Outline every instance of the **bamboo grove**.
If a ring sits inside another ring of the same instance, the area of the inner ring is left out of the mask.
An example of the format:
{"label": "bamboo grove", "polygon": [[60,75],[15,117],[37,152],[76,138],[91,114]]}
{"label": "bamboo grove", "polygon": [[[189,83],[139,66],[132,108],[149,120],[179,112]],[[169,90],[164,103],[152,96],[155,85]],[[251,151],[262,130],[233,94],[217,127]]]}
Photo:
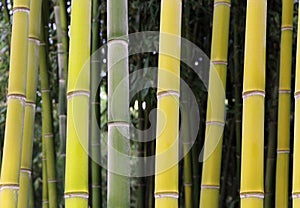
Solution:
{"label": "bamboo grove", "polygon": [[270,208],[300,208],[300,40],[300,20],[298,16],[298,1],[288,0],[250,0],[244,1],[228,0],[44,0],[0,0],[0,143],[1,149],[0,208],[30,208],[34,207],[53,208],[90,208],[99,207],[118,208],[141,207],[150,208],[255,208],[263,207]]}

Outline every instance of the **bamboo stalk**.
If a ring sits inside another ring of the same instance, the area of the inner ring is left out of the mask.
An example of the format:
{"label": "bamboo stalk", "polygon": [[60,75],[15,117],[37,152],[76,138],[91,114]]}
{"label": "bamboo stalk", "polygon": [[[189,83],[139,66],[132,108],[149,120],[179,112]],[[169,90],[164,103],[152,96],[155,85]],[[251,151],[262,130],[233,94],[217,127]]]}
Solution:
{"label": "bamboo stalk", "polygon": [[280,208],[284,207],[288,207],[288,203],[289,171],[289,167],[290,135],[290,106],[291,94],[290,96],[291,88],[291,73],[292,61],[293,19],[294,2],[291,0],[283,0],[282,3],[281,46],[280,57],[280,79],[279,83],[278,114],[277,144],[276,176],[275,199],[275,207]]}
{"label": "bamboo stalk", "polygon": [[[94,60],[92,55],[91,62],[91,85],[90,89],[91,93],[90,102],[90,125],[89,134],[90,134],[89,138],[91,139],[90,146],[91,155],[92,155],[90,163],[91,165],[91,187],[90,191],[92,207],[101,207],[102,202],[101,197],[102,196],[101,191],[101,168],[99,164],[101,157],[101,150],[100,143],[101,145],[100,136],[100,128],[98,127],[98,123],[100,120],[100,95],[98,89],[100,81],[100,70],[99,64],[96,63],[100,60]],[[92,0],[92,43],[91,54],[95,53],[99,48],[100,43],[100,39],[99,32],[100,34],[99,4],[99,0]]]}
{"label": "bamboo stalk", "polygon": [[48,193],[48,186],[47,169],[47,161],[46,152],[45,141],[45,137],[42,137],[42,179],[43,183],[42,192],[42,208],[49,208]]}
{"label": "bamboo stalk", "polygon": [[[107,5],[107,26],[108,52],[107,56],[108,62],[108,172],[107,185],[108,189],[107,198],[107,208],[124,207],[130,207],[130,185],[128,176],[130,172],[130,166],[129,161],[120,161],[120,157],[118,153],[124,154],[125,156],[129,154],[130,146],[129,138],[125,137],[129,134],[129,125],[130,120],[129,113],[129,84],[128,53],[128,41],[126,36],[128,35],[128,13],[127,0],[110,0]],[[118,172],[119,169],[123,173]],[[115,90],[119,87],[118,91]]]}
{"label": "bamboo stalk", "polygon": [[243,95],[243,111],[242,134],[242,152],[241,175],[241,187],[240,191],[241,203],[241,208],[263,207],[264,189],[264,108],[265,86],[265,59],[266,37],[266,24],[267,0],[254,0],[248,2],[247,6],[245,48],[244,82]]}
{"label": "bamboo stalk", "polygon": [[[295,111],[294,116],[295,114],[294,125],[294,148],[293,159],[294,157],[293,164],[293,175],[292,190],[293,206],[294,208],[299,207],[300,207],[300,177],[299,179],[300,170],[299,161],[300,157],[299,153],[300,153],[299,149],[300,147],[299,143],[300,141],[300,130],[299,126],[300,116],[300,104],[299,100],[300,90],[300,43],[299,39],[300,29],[300,19],[298,19],[298,31],[297,51],[296,64],[295,85]],[[300,10],[299,9],[298,14],[299,15],[300,14]]]}
{"label": "bamboo stalk", "polygon": [[72,5],[70,37],[70,49],[68,77],[68,88],[67,92],[68,96],[67,119],[67,138],[66,161],[65,184],[65,204],[66,208],[88,208],[88,203],[88,139],[89,135],[88,130],[89,120],[89,114],[90,76],[90,70],[88,61],[90,56],[90,41],[91,19],[91,1],[73,0]]}
{"label": "bamboo stalk", "polygon": [[39,57],[40,31],[41,17],[41,13],[42,1],[40,0],[30,1],[30,21],[29,26],[28,49],[28,66],[27,73],[26,96],[25,112],[24,123],[24,127],[22,149],[22,153],[20,173],[20,186],[18,202],[18,208],[25,208],[29,207],[29,190],[31,185],[32,169],[32,154],[34,131],[35,105],[36,101],[36,95],[38,75]]}
{"label": "bamboo stalk", "polygon": [[[55,5],[54,9],[56,26],[57,28],[57,42],[58,64],[58,68],[59,74],[58,72],[59,84],[59,93],[58,98],[59,106],[58,104],[59,124],[59,131],[60,145],[60,149],[58,155],[58,162],[61,163],[62,167],[66,166],[65,165],[65,150],[66,118],[66,71],[64,61],[64,53],[62,43],[62,33],[60,21],[60,7]],[[63,172],[61,178],[63,182],[64,180],[64,170]]]}
{"label": "bamboo stalk", "polygon": [[[219,192],[220,184],[221,159],[222,149],[222,142],[223,138],[218,138],[221,136],[218,132],[224,127],[225,123],[224,119],[225,105],[225,99],[226,77],[227,65],[228,43],[229,27],[230,5],[230,0],[222,1],[224,0],[214,0],[214,12],[211,56],[212,66],[210,70],[210,76],[208,92],[208,97],[205,140],[204,152],[205,158],[211,153],[211,155],[203,162],[202,179],[201,185],[200,208],[210,207],[213,208],[218,207]],[[222,89],[215,89],[219,78],[222,83]],[[220,110],[213,112],[212,105],[218,106]],[[210,149],[215,147],[215,151]],[[215,99],[216,94],[219,98]],[[209,103],[211,102],[216,102],[213,104]]]}
{"label": "bamboo stalk", "polygon": [[29,26],[29,0],[15,0],[13,7],[13,20],[11,46],[10,67],[9,76],[7,102],[7,109],[6,124],[4,142],[1,173],[0,192],[0,207],[6,207],[13,208],[17,207],[18,200],[19,182],[21,158],[22,143],[24,120],[25,99],[26,89],[27,60],[28,48],[28,42],[27,42]]}
{"label": "bamboo stalk", "polygon": [[190,120],[188,112],[190,108],[189,103],[188,96],[187,98],[186,93],[182,93],[181,96],[181,103],[182,108],[181,110],[182,114],[181,121],[181,129],[183,132],[183,137],[181,138],[183,145],[183,156],[184,154],[183,163],[183,175],[184,197],[184,207],[187,208],[191,208],[193,207],[192,188],[193,183],[192,178],[192,153],[191,148],[190,127]]}
{"label": "bamboo stalk", "polygon": [[55,159],[55,153],[53,132],[52,121],[53,121],[52,114],[52,108],[49,84],[48,69],[48,64],[46,52],[46,44],[45,42],[46,38],[44,32],[44,23],[42,19],[41,35],[40,38],[40,74],[41,82],[42,106],[42,136],[44,139],[43,141],[45,146],[46,156],[46,167],[47,175],[49,207],[52,208],[58,208],[57,193],[57,187]]}
{"label": "bamboo stalk", "polygon": [[182,4],[182,0],[161,0],[160,29],[159,52],[158,77],[157,96],[158,102],[157,107],[162,113],[157,113],[156,147],[155,176],[155,191],[154,189],[155,205],[156,208],[166,207],[171,208],[177,208],[179,195],[178,184],[178,140],[179,110],[180,78],[180,61],[181,39],[181,26]]}

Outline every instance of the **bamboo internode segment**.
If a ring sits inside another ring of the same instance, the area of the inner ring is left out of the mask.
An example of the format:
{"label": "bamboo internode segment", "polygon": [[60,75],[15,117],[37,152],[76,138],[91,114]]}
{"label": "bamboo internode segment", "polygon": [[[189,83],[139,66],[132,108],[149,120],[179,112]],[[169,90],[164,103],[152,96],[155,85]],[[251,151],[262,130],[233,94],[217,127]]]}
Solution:
{"label": "bamboo internode segment", "polygon": [[[89,66],[90,48],[91,13],[91,1],[89,0],[84,1],[80,0],[72,0],[72,4],[70,36],[70,49],[68,77],[68,87],[67,91],[68,95],[67,122],[66,164],[65,175],[65,195],[88,193],[88,144],[89,106],[90,76]],[[65,208],[88,208],[88,198],[72,197],[65,198]]]}
{"label": "bamboo internode segment", "polygon": [[265,60],[266,38],[266,24],[267,4],[267,0],[252,0],[247,3],[246,29],[245,48],[244,82],[243,89],[243,104],[242,141],[241,184],[240,194],[241,198],[241,208],[263,207],[264,179],[264,158],[264,113],[265,79]]}
{"label": "bamboo internode segment", "polygon": [[52,105],[49,86],[48,63],[46,51],[46,44],[44,44],[45,39],[44,24],[45,24],[42,20],[41,28],[40,41],[41,39],[40,46],[40,71],[42,102],[42,135],[43,159],[44,157],[43,164],[43,200],[49,201],[49,204],[43,204],[44,207],[56,208],[57,206],[57,187],[55,183],[48,184],[48,180],[56,180],[55,152],[53,135],[52,124],[53,122],[51,109]]}
{"label": "bamboo internode segment", "polygon": [[178,208],[178,136],[179,118],[179,102],[180,80],[180,61],[181,39],[181,26],[182,4],[182,0],[162,0],[161,3],[159,53],[158,76],[158,88],[157,92],[158,102],[158,110],[164,113],[157,113],[156,148],[155,179],[155,208],[161,208],[167,207],[172,208]]}
{"label": "bamboo internode segment", "polygon": [[204,153],[204,157],[201,186],[200,203],[200,208],[204,208],[209,207],[214,208],[218,208],[220,180],[221,162],[223,129],[225,125],[224,117],[225,113],[225,91],[226,81],[227,65],[228,47],[229,25],[231,1],[229,0],[215,0],[214,3],[213,32],[211,48],[211,61],[208,94],[208,98],[206,124],[205,136]]}
{"label": "bamboo internode segment", "polygon": [[275,200],[275,207],[278,208],[284,207],[288,207],[289,195],[288,191],[289,185],[289,181],[290,141],[290,109],[291,87],[291,78],[292,58],[293,24],[293,20],[294,0],[282,0],[282,16],[281,35],[281,39],[280,66],[279,90],[278,107],[278,118],[277,141],[277,148],[276,171],[276,177]]}
{"label": "bamboo internode segment", "polygon": [[30,1],[30,19],[29,24],[28,47],[28,67],[27,72],[26,95],[26,99],[24,119],[24,129],[23,133],[22,154],[21,162],[20,181],[20,188],[18,202],[18,208],[27,208],[29,205],[29,190],[32,182],[31,181],[32,155],[33,149],[34,127],[36,95],[37,87],[38,74],[39,58],[40,37],[41,19],[41,15],[42,1],[40,0]]}
{"label": "bamboo internode segment", "polygon": [[15,0],[13,7],[13,20],[11,44],[11,48],[10,65],[8,87],[7,113],[2,162],[0,188],[0,207],[6,207],[15,208],[17,207],[18,199],[19,182],[21,158],[21,153],[24,122],[24,109],[25,105],[24,98],[26,94],[27,64],[28,44],[27,40],[29,29],[29,0]]}
{"label": "bamboo internode segment", "polygon": [[[300,171],[300,127],[299,129],[300,123],[300,98],[299,100],[300,94],[300,43],[299,39],[300,40],[299,36],[300,32],[300,19],[298,19],[298,30],[297,51],[296,67],[295,84],[295,111],[294,116],[295,114],[294,127],[294,147],[293,174],[293,183],[292,187],[293,201],[293,207],[300,207],[300,197],[298,197],[298,196],[300,192],[300,177],[299,179]],[[300,11],[298,11],[298,14],[300,14]]]}

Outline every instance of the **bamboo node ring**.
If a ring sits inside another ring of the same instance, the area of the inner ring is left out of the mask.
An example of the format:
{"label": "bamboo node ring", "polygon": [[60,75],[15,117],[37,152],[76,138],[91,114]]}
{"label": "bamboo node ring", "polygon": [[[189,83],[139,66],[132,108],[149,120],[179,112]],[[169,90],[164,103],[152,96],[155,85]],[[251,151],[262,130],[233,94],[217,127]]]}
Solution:
{"label": "bamboo node ring", "polygon": [[124,127],[129,128],[130,126],[130,124],[126,122],[122,121],[115,121],[113,122],[108,122],[108,127]]}
{"label": "bamboo node ring", "polygon": [[293,200],[294,199],[299,199],[300,197],[300,193],[298,192],[294,193],[292,195]]}
{"label": "bamboo node ring", "polygon": [[85,96],[89,97],[90,95],[91,94],[87,91],[81,90],[77,91],[73,91],[68,93],[67,95],[67,99],[70,100],[70,99],[75,97],[78,96]]}
{"label": "bamboo node ring", "polygon": [[179,98],[180,97],[180,93],[176,91],[172,90],[168,90],[166,91],[162,91],[157,93],[157,99],[159,99],[163,97],[170,96],[175,96]]}
{"label": "bamboo node ring", "polygon": [[220,186],[218,185],[201,185],[201,189],[214,189],[219,190],[220,188]]}
{"label": "bamboo node ring", "polygon": [[221,61],[212,61],[211,63],[214,65],[226,65],[227,67],[228,63],[227,61],[223,61],[219,60]]}
{"label": "bamboo node ring", "polygon": [[26,168],[22,168],[21,167],[20,172],[29,174],[30,176],[32,173],[31,169]]}
{"label": "bamboo node ring", "polygon": [[179,194],[175,192],[171,192],[167,193],[155,193],[154,197],[157,199],[158,198],[171,198],[178,199],[179,198]]}
{"label": "bamboo node ring", "polygon": [[11,100],[12,99],[16,99],[22,102],[23,103],[27,102],[26,101],[26,96],[18,94],[11,94],[7,96],[7,101]]}
{"label": "bamboo node ring", "polygon": [[279,92],[279,94],[290,94],[291,92],[291,90],[284,89],[280,89]]}
{"label": "bamboo node ring", "polygon": [[1,183],[0,187],[0,191],[4,190],[4,189],[19,190],[19,185],[17,184],[4,184],[2,185]]}
{"label": "bamboo node ring", "polygon": [[33,42],[37,45],[40,46],[40,40],[38,38],[34,37],[28,37],[28,41],[32,41]]}
{"label": "bamboo node ring", "polygon": [[219,1],[221,2],[216,2],[214,3],[214,7],[221,5],[229,7],[231,7],[231,3],[223,1]]}
{"label": "bamboo node ring", "polygon": [[65,199],[70,198],[79,198],[88,199],[89,197],[90,196],[86,193],[66,193],[64,196]]}
{"label": "bamboo node ring", "polygon": [[45,134],[44,137],[47,138],[53,138],[54,135],[52,134]]}
{"label": "bamboo node ring", "polygon": [[240,196],[241,199],[250,198],[255,198],[264,199],[264,193],[260,193],[258,192],[256,193],[241,193]]}
{"label": "bamboo node ring", "polygon": [[242,99],[246,99],[252,96],[260,96],[265,97],[265,92],[260,90],[252,90],[254,91],[250,91],[244,92],[242,97],[244,98]]}
{"label": "bamboo node ring", "polygon": [[300,92],[295,92],[294,99],[297,100],[300,98]]}
{"label": "bamboo node ring", "polygon": [[30,9],[26,7],[16,7],[14,8],[13,9],[13,14],[14,14],[18,12],[23,12],[28,14],[29,16],[30,12]]}
{"label": "bamboo node ring", "polygon": [[225,125],[225,123],[221,121],[207,121],[206,124],[206,126],[210,125],[214,125],[224,127]]}
{"label": "bamboo node ring", "polygon": [[290,150],[277,150],[277,154],[289,154],[290,152]]}
{"label": "bamboo node ring", "polygon": [[281,31],[293,31],[293,27],[291,26],[282,26],[281,29]]}

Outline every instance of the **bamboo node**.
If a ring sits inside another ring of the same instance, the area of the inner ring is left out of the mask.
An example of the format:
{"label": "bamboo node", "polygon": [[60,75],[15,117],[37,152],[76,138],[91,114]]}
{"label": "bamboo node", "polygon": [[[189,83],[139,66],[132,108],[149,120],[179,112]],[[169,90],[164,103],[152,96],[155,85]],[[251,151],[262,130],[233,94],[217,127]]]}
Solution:
{"label": "bamboo node", "polygon": [[20,172],[24,173],[28,173],[26,174],[31,175],[32,174],[32,170],[27,168],[22,168],[21,167]]}
{"label": "bamboo node", "polygon": [[163,97],[170,96],[175,96],[179,98],[180,96],[180,92],[179,92],[172,90],[168,90],[166,91],[162,91],[157,93],[157,99],[159,99]]}
{"label": "bamboo node", "polygon": [[292,193],[292,198],[295,199],[299,199],[300,197],[300,193],[298,192],[294,193]]}
{"label": "bamboo node", "polygon": [[255,198],[264,199],[264,193],[256,192],[252,192],[254,193],[241,193],[240,196],[241,199],[250,198]]}
{"label": "bamboo node", "polygon": [[252,96],[260,96],[265,97],[265,91],[259,90],[253,90],[251,91],[243,92],[243,97],[242,95],[243,99],[246,99]]}
{"label": "bamboo node", "polygon": [[216,7],[221,5],[229,7],[231,7],[231,3],[223,1],[219,1],[221,2],[216,2],[214,3],[214,7]]}
{"label": "bamboo node", "polygon": [[35,109],[36,108],[36,104],[30,101],[26,101],[25,106],[27,106],[31,107]]}
{"label": "bamboo node", "polygon": [[49,201],[47,200],[43,200],[42,203],[45,204],[49,204]]}
{"label": "bamboo node", "polygon": [[284,89],[280,89],[279,92],[279,94],[290,94],[291,92],[291,90]]}
{"label": "bamboo node", "polygon": [[163,193],[155,193],[154,195],[155,199],[160,198],[172,198],[177,199],[179,198],[179,194],[176,192],[167,192]]}
{"label": "bamboo node", "polygon": [[96,189],[97,187],[97,189],[102,187],[100,186],[102,185],[91,185],[93,186],[91,187]]}
{"label": "bamboo node", "polygon": [[54,180],[49,179],[48,182],[49,183],[57,183],[57,180],[54,179]]}
{"label": "bamboo node", "polygon": [[89,97],[90,95],[91,94],[87,91],[81,90],[77,91],[74,91],[67,93],[67,99],[70,100],[70,99],[75,97],[78,96],[85,96]]}
{"label": "bamboo node", "polygon": [[192,187],[192,183],[184,183],[184,186],[188,187]]}
{"label": "bamboo node", "polygon": [[295,92],[294,99],[297,100],[300,98],[300,92]]}
{"label": "bamboo node", "polygon": [[51,91],[49,89],[45,89],[40,91],[43,93],[49,93]]}
{"label": "bamboo node", "polygon": [[108,122],[108,127],[124,127],[129,128],[130,126],[131,125],[127,122],[121,121],[111,121],[113,122]]}
{"label": "bamboo node", "polygon": [[65,79],[59,79],[59,83],[65,84],[64,83],[66,82]]}
{"label": "bamboo node", "polygon": [[28,41],[32,41],[33,42],[37,45],[40,46],[40,39],[35,37],[28,37]]}
{"label": "bamboo node", "polygon": [[211,63],[214,65],[223,65],[227,66],[228,64],[228,62],[227,61],[223,61],[219,60],[220,61],[212,61]]}
{"label": "bamboo node", "polygon": [[52,134],[45,134],[44,137],[47,138],[53,138],[54,135]]}
{"label": "bamboo node", "polygon": [[201,185],[201,189],[214,189],[219,190],[220,188],[220,186],[218,185]]}
{"label": "bamboo node", "polygon": [[1,184],[0,187],[0,191],[1,191],[5,189],[15,190],[19,190],[19,185],[17,184]]}
{"label": "bamboo node", "polygon": [[7,102],[8,102],[12,99],[16,99],[20,101],[21,103],[25,104],[26,100],[26,96],[19,94],[9,94],[7,97]]}
{"label": "bamboo node", "polygon": [[64,196],[65,199],[72,198],[79,198],[88,199],[89,198],[89,194],[87,193],[83,193],[79,192],[81,193],[65,193]]}
{"label": "bamboo node", "polygon": [[281,29],[281,31],[293,31],[293,27],[291,26],[282,26]]}
{"label": "bamboo node", "polygon": [[41,42],[41,40],[39,46],[46,46],[46,43],[45,42]]}
{"label": "bamboo node", "polygon": [[289,154],[290,152],[290,150],[277,150],[277,154]]}
{"label": "bamboo node", "polygon": [[30,12],[30,9],[26,7],[16,7],[14,8],[13,9],[13,14],[14,14],[18,12],[23,12],[28,14],[29,16]]}
{"label": "bamboo node", "polygon": [[210,125],[214,125],[224,127],[225,125],[225,123],[221,121],[206,121],[206,126]]}

